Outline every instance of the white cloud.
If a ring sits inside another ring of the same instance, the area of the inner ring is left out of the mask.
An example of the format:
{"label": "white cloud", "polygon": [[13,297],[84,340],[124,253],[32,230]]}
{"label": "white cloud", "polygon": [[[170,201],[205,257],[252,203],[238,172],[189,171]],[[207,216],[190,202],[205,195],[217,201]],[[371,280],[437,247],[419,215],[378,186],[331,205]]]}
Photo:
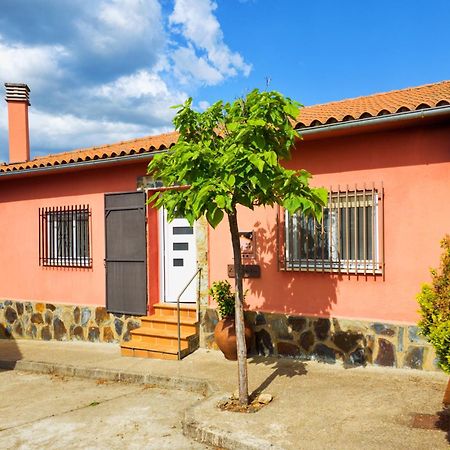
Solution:
{"label": "white cloud", "polygon": [[111,97],[113,96],[129,98],[139,98],[147,96],[155,97],[160,96],[165,97],[169,95],[169,91],[167,85],[157,73],[152,73],[146,70],[141,70],[128,76],[123,76],[112,82],[103,85],[97,89],[96,88],[92,89],[92,94],[104,97]]}
{"label": "white cloud", "polygon": [[156,128],[148,128],[141,125],[118,121],[98,120],[82,118],[69,114],[54,115],[42,111],[36,110],[30,111],[30,130],[32,142],[41,148],[41,153],[47,153],[53,149],[58,148],[61,142],[71,143],[76,141],[76,147],[90,147],[94,145],[106,144],[126,139],[129,139],[150,134],[155,134],[167,131],[166,127]]}
{"label": "white cloud", "polygon": [[[2,130],[2,135],[5,135],[8,130],[7,111],[7,107],[6,102],[0,102],[0,130]],[[2,159],[0,155],[0,162],[1,160]],[[1,147],[0,150],[1,152]]]}
{"label": "white cloud", "polygon": [[194,43],[198,47],[206,50],[210,50],[223,40],[223,36],[220,25],[213,12],[218,7],[215,3],[209,0],[198,0],[194,2],[185,0],[175,0],[175,5],[174,10],[169,19],[170,24],[181,26],[181,32],[186,38]]}
{"label": "white cloud", "polygon": [[[206,74],[205,79],[199,78],[208,84],[216,84],[220,82],[226,77],[235,76],[239,73],[248,76],[251,70],[251,65],[247,64],[239,53],[231,51],[224,41],[224,36],[217,18],[213,14],[218,5],[210,0],[198,0],[194,2],[186,0],[175,0],[174,12],[169,16],[169,22],[172,26],[174,31],[179,33],[192,45],[205,53],[205,57],[198,57],[192,49],[183,49],[183,61],[179,60],[179,51],[174,51],[173,61],[180,74],[184,74],[191,68],[197,72],[191,74],[195,77],[199,74]],[[186,68],[186,61],[189,57],[192,61]]]}
{"label": "white cloud", "polygon": [[197,56],[193,48],[182,47],[173,51],[172,56],[175,62],[173,70],[176,78],[181,84],[186,85],[193,83],[198,84],[215,85],[224,80],[223,74],[213,66],[209,64],[206,58]]}
{"label": "white cloud", "polygon": [[[170,16],[163,16],[162,0],[100,0],[96,2],[72,1],[63,7],[60,2],[37,0],[22,12],[26,17],[18,17],[12,4],[2,9],[0,37],[0,82],[22,82],[31,86],[30,135],[32,155],[62,151],[72,148],[87,147],[170,130],[175,110],[169,107],[183,103],[188,96],[196,96],[200,85],[214,86],[224,82],[230,77],[248,75],[251,69],[240,54],[231,50],[226,44],[220,24],[215,15],[216,4],[209,0],[175,0]],[[7,110],[5,102],[0,97],[0,160],[7,160]],[[202,111],[209,106],[209,102],[197,101],[196,107]]]}
{"label": "white cloud", "polygon": [[58,45],[50,46],[25,46],[18,43],[7,43],[0,35],[0,80],[4,80],[4,82],[23,82],[38,89],[48,84],[50,79],[60,78],[65,74],[60,65],[61,59],[67,57],[68,54],[64,47]]}
{"label": "white cloud", "polygon": [[91,14],[77,21],[78,28],[94,52],[101,54],[111,54],[122,48],[127,48],[139,42],[147,41],[147,45],[161,40],[164,34],[160,3],[156,0],[110,0],[100,2],[95,10],[95,3],[91,4],[92,8]]}
{"label": "white cloud", "polygon": [[155,71],[140,70],[130,75],[121,77],[111,82],[91,88],[86,95],[91,98],[98,98],[98,102],[103,110],[114,110],[124,116],[128,114],[132,116],[143,124],[154,123],[156,122],[165,126],[170,127],[175,111],[169,107],[184,102],[189,95],[182,90],[173,87],[170,88],[160,74]]}
{"label": "white cloud", "polygon": [[210,103],[206,101],[201,101],[198,103],[198,107],[200,111],[204,111],[210,107]]}

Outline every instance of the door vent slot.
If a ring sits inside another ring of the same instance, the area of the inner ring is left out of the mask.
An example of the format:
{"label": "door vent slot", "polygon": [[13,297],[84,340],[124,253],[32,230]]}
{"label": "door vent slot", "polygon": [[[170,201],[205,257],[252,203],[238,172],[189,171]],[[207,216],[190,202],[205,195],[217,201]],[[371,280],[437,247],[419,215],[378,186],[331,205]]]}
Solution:
{"label": "door vent slot", "polygon": [[193,227],[185,226],[174,226],[173,229],[173,233],[174,235],[187,234],[192,235],[193,233]]}
{"label": "door vent slot", "polygon": [[189,250],[189,244],[185,242],[179,242],[181,243],[175,242],[177,243],[173,243],[173,250],[176,251],[185,250]]}

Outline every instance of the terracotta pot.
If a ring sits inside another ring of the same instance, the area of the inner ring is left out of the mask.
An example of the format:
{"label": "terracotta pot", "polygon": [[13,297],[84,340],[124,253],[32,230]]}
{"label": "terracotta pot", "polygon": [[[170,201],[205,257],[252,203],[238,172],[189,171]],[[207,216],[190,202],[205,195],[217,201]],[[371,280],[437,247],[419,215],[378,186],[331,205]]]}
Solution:
{"label": "terracotta pot", "polygon": [[450,380],[449,378],[447,385],[446,390],[444,394],[443,403],[445,407],[449,407],[450,405]]}
{"label": "terracotta pot", "polygon": [[[237,360],[236,334],[235,331],[235,321],[234,317],[226,317],[218,322],[215,328],[214,333],[215,341],[220,350],[222,351],[226,359],[231,360]],[[245,331],[245,338],[247,350],[248,351],[250,347],[253,334],[252,328],[244,321]]]}

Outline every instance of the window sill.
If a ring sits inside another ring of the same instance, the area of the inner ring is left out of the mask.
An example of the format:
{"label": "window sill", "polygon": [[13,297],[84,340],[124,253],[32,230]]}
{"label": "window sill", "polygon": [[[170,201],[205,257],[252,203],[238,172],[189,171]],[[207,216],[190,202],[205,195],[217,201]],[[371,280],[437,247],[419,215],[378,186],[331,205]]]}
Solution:
{"label": "window sill", "polygon": [[280,262],[280,271],[287,272],[322,272],[346,274],[371,275],[382,275],[383,271],[380,265],[367,264],[364,268],[363,264],[355,266],[354,264],[347,265],[345,264],[323,264],[317,261],[311,260],[308,264],[304,262],[300,263]]}
{"label": "window sill", "polygon": [[65,262],[60,262],[46,261],[48,262],[43,262],[40,264],[44,267],[53,267],[57,268],[61,267],[74,268],[92,268],[92,261],[83,261],[75,262],[77,261]]}

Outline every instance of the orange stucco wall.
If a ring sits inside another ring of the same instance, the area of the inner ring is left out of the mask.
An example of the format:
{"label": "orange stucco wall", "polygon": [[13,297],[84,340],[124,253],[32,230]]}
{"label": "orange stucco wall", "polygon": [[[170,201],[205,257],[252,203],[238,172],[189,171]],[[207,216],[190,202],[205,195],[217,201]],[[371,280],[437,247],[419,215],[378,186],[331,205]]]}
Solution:
{"label": "orange stucco wall", "polygon": [[[136,177],[144,175],[147,163],[143,163],[105,168],[53,174],[16,179],[0,179],[0,298],[23,301],[35,301],[70,304],[105,305],[105,270],[104,266],[105,248],[104,207],[104,192],[136,191]],[[39,221],[38,208],[43,207],[75,205],[88,204],[92,212],[92,252],[93,264],[92,268],[69,268],[43,267],[39,265]]]}
{"label": "orange stucco wall", "polygon": [[[416,296],[422,283],[430,280],[429,268],[438,265],[440,252],[439,243],[445,233],[450,233],[450,125],[431,125],[400,130],[301,142],[287,165],[308,170],[314,175],[312,185],[332,187],[376,182],[384,185],[385,280],[381,277],[298,272],[278,272],[274,251],[276,246],[275,233],[276,210],[269,208],[260,208],[254,212],[244,208],[239,210],[239,226],[242,231],[256,230],[258,262],[261,266],[261,278],[246,280],[245,286],[248,290],[246,301],[251,309],[316,316],[377,320],[389,322],[412,323],[418,319]],[[227,265],[233,262],[227,223],[225,219],[216,230],[211,230],[209,259],[210,281],[227,278]]]}

